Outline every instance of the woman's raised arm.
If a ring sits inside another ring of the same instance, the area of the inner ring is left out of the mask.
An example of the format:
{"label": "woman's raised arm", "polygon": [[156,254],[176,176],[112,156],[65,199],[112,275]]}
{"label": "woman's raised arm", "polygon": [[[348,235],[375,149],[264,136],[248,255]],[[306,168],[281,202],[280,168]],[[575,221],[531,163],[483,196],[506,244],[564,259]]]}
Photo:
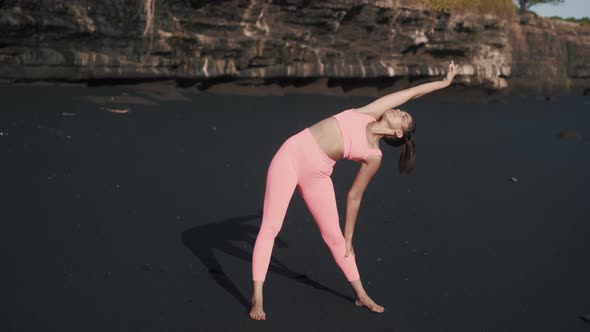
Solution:
{"label": "woman's raised arm", "polygon": [[399,106],[412,99],[415,99],[429,93],[446,87],[450,85],[456,73],[458,66],[451,61],[449,67],[449,71],[444,79],[440,81],[426,83],[400,91],[386,95],[361,108],[357,108],[358,112],[367,113],[378,119],[382,116],[384,112]]}

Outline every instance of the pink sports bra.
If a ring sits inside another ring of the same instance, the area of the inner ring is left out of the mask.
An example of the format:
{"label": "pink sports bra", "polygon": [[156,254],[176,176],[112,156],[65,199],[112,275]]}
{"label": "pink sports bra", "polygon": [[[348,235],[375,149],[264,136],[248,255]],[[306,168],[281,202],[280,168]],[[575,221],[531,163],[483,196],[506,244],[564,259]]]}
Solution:
{"label": "pink sports bra", "polygon": [[381,149],[370,148],[367,141],[366,128],[368,123],[376,121],[375,118],[367,114],[357,112],[353,109],[349,109],[337,114],[333,116],[338,122],[343,140],[344,146],[344,153],[343,158],[356,161],[363,160],[371,155],[382,155]]}

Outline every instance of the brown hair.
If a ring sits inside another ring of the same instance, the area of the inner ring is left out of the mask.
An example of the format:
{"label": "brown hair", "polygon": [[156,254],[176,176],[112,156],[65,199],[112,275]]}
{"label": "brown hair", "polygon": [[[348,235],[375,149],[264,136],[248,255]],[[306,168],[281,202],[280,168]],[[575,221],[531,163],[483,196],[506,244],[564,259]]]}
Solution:
{"label": "brown hair", "polygon": [[406,173],[410,175],[413,170],[415,161],[416,150],[415,149],[415,143],[411,140],[415,134],[416,129],[416,125],[415,121],[412,121],[412,125],[404,132],[401,138],[394,136],[386,136],[382,139],[388,144],[395,147],[402,146],[402,150],[399,161],[399,166],[398,170],[400,174]]}

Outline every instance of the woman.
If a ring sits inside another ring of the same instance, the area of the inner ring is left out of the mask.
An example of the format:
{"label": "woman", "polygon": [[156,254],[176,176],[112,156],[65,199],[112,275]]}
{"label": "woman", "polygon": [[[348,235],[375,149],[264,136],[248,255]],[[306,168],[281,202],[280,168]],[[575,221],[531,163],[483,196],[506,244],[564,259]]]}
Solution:
{"label": "woman", "polygon": [[[412,117],[407,113],[395,108],[409,100],[449,86],[456,73],[457,66],[451,61],[448,74],[443,80],[424,84],[384,96],[361,108],[347,110],[319,122],[291,137],[280,147],[271,162],[268,171],[261,226],[254,246],[252,262],[253,286],[252,307],[249,314],[252,319],[265,321],[266,317],[263,307],[263,285],[270,261],[274,240],[280,230],[295,187],[299,187],[302,196],[317,223],[319,229],[337,264],[341,268],[356,294],[355,306],[364,306],[375,312],[382,313],[385,309],[373,301],[367,294],[363,288],[357,268],[352,243],[354,227],[365,188],[380,166],[382,157],[378,141],[383,138],[386,143],[395,146],[403,146],[399,162],[399,171],[409,173],[413,170],[415,153],[414,144],[411,140],[415,132],[416,125]],[[361,166],[348,194],[344,235],[340,228],[334,190],[330,176],[335,162],[342,158],[360,162]]]}

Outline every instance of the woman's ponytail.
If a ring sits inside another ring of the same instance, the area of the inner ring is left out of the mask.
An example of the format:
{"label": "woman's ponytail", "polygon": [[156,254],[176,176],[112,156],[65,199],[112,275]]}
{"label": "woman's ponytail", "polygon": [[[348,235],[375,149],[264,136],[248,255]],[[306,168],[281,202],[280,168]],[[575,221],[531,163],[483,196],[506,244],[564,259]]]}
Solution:
{"label": "woman's ponytail", "polygon": [[400,155],[398,172],[401,174],[405,173],[410,174],[413,170],[415,161],[415,157],[416,153],[415,144],[412,140],[415,133],[416,128],[416,124],[414,120],[411,127],[408,130],[404,132],[402,137],[398,138],[394,136],[387,136],[383,138],[386,143],[392,146],[402,146],[402,151]]}
{"label": "woman's ponytail", "polygon": [[405,173],[409,174],[413,171],[416,151],[415,150],[415,143],[411,140],[406,140],[403,144],[401,153],[399,161],[399,173],[401,174]]}

